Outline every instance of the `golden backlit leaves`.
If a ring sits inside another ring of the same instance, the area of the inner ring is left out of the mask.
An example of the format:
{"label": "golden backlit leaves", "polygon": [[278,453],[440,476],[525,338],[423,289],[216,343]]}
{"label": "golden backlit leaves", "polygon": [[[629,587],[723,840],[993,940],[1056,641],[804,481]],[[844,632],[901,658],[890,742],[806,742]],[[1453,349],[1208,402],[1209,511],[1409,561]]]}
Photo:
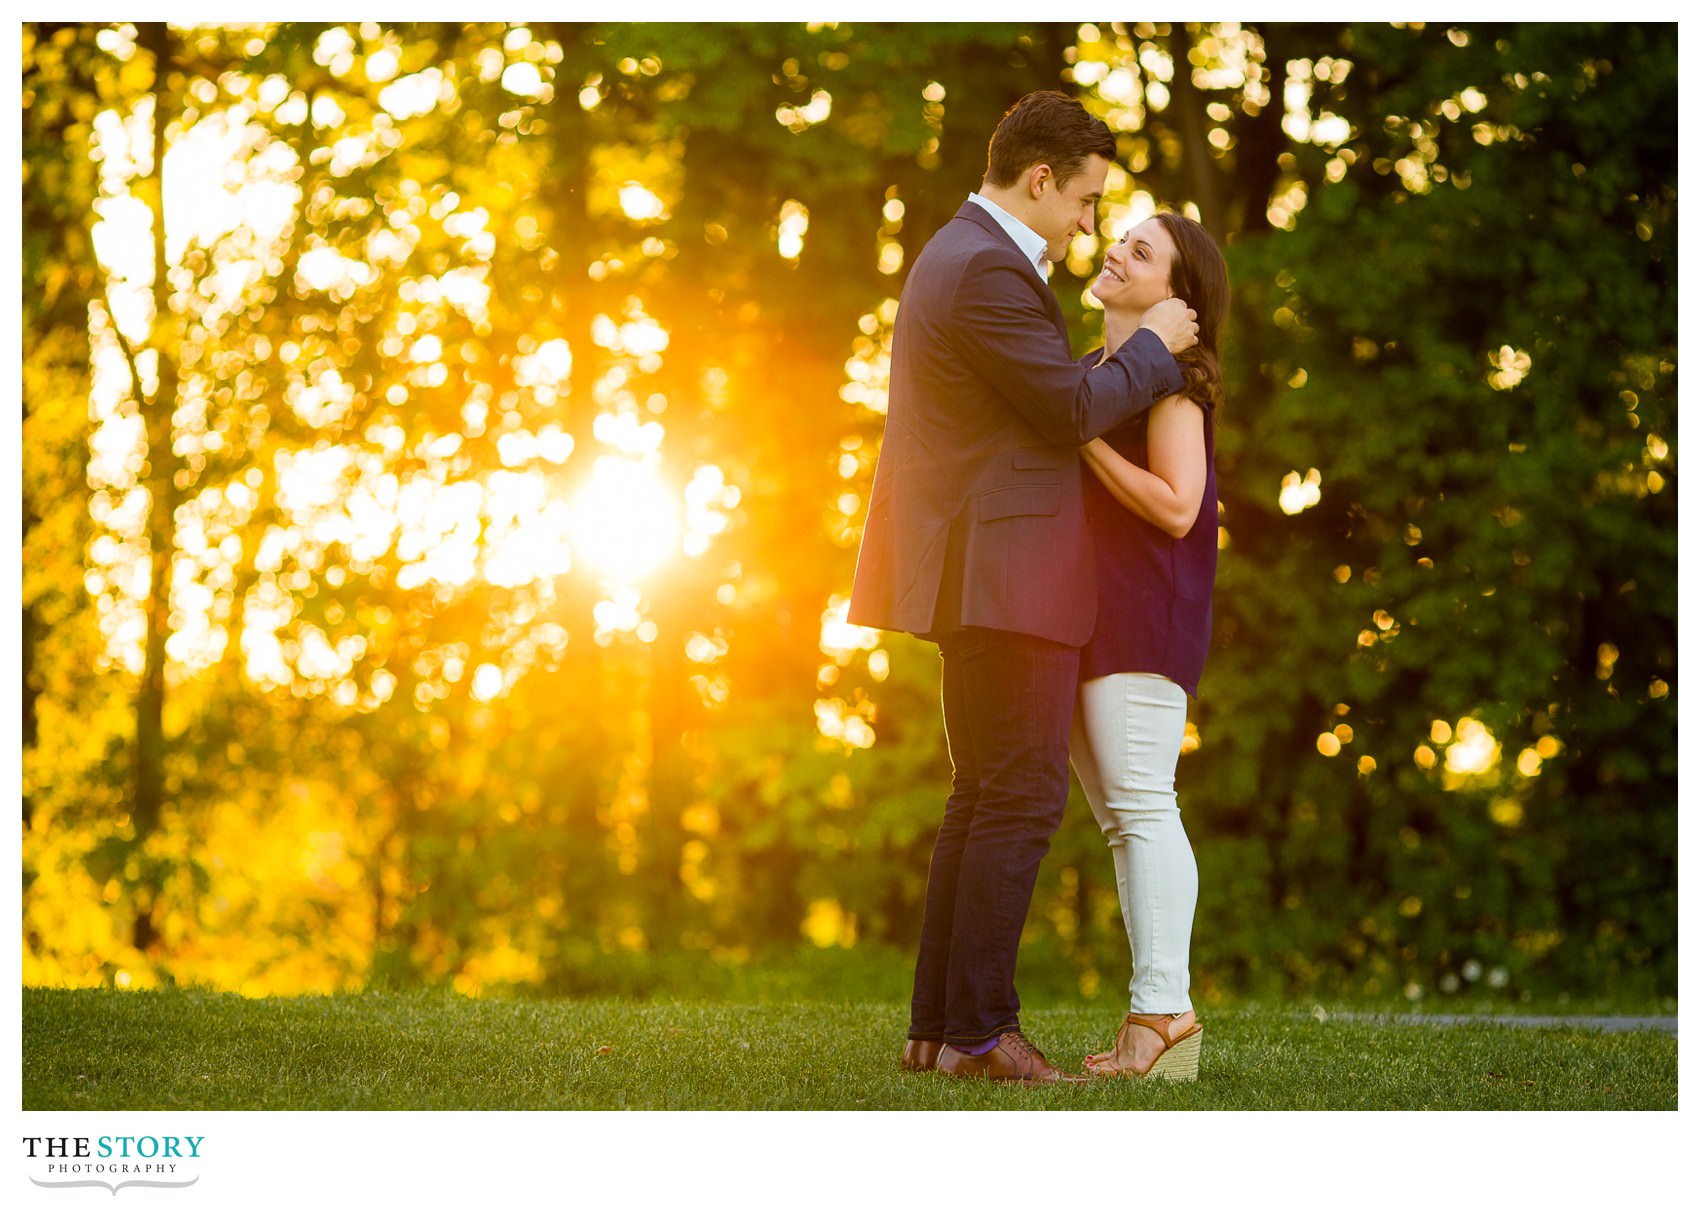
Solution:
{"label": "golden backlit leaves", "polygon": [[[262,572],[242,610],[245,668],[260,685],[301,684],[350,705],[383,701],[380,670],[370,691],[337,682],[362,654],[293,623],[300,572],[278,573],[284,560],[311,571],[334,544],[346,546],[353,571],[363,573],[392,548],[402,560],[397,587],[464,586],[479,578],[510,589],[568,575],[578,563],[607,583],[597,634],[653,638],[634,599],[634,585],[675,558],[702,556],[738,507],[739,492],[715,465],[701,465],[685,485],[666,483],[657,470],[663,398],[636,399],[630,376],[659,370],[669,336],[632,298],[623,316],[597,316],[592,338],[619,362],[597,379],[593,437],[604,447],[576,500],[560,500],[546,474],[575,454],[575,439],[556,424],[503,429],[496,442],[503,470],[467,475],[458,433],[412,435],[381,418],[367,430],[370,448],[333,444],[277,453],[272,468],[256,467],[222,494],[217,486],[184,506],[177,522],[198,563],[179,559],[171,590],[177,619],[170,655],[189,676],[219,659],[228,643],[230,568],[247,556]],[[278,272],[285,231],[320,202],[302,199],[293,152],[250,120],[258,111],[339,134],[325,149],[333,175],[370,162],[394,145],[393,123],[454,106],[454,87],[436,67],[404,75],[401,47],[387,43],[364,55],[367,79],[384,86],[366,128],[327,93],[308,103],[278,77],[230,83],[241,99],[173,133],[167,160],[167,254],[175,267],[192,247],[217,247],[210,302],[196,305],[202,321],[247,307],[255,284]],[[295,264],[294,287],[342,303],[373,289],[393,289],[403,305],[379,349],[402,373],[384,392],[385,403],[400,407],[458,374],[437,324],[457,312],[487,332],[494,233],[490,211],[406,180],[385,225],[374,228],[362,248],[312,238]],[[146,574],[141,538],[148,498],[138,484],[145,444],[126,365],[112,337],[103,338],[98,312],[91,478],[100,533],[91,549],[87,585],[97,595],[111,658],[139,670]],[[144,98],[123,120],[115,110],[99,115],[96,144],[108,193],[95,232],[114,316],[135,345],[144,344],[153,321],[148,207],[128,189],[150,170],[151,103]],[[598,146],[591,204],[641,225],[667,217],[662,193],[679,189],[677,147]],[[356,386],[309,344],[290,341],[274,352],[289,372],[283,396],[293,414],[312,429],[335,430],[363,404]],[[537,97],[544,67],[559,60],[559,49],[516,29],[479,57],[481,73],[515,94]],[[573,370],[573,351],[563,338],[522,339],[513,364],[514,383],[545,407],[560,399]],[[465,260],[429,274],[403,274],[428,222],[436,222]],[[239,533],[272,475],[282,520],[268,531],[257,554],[245,553]],[[319,37],[314,58],[340,77],[362,62],[353,35],[338,26]],[[467,435],[477,437],[496,402],[482,384],[468,383]],[[212,430],[193,447],[193,418],[179,418],[179,454],[217,450],[222,435]],[[145,348],[137,360],[143,394],[154,390],[154,354]],[[488,673],[476,686],[482,696],[498,686]],[[421,469],[403,474],[391,464],[414,459]]]}
{"label": "golden backlit leaves", "polygon": [[1532,365],[1530,354],[1504,344],[1488,358],[1493,369],[1488,378],[1488,383],[1494,390],[1505,391],[1517,386],[1527,375]]}
{"label": "golden backlit leaves", "polygon": [[[823,691],[837,682],[841,672],[860,652],[868,652],[867,665],[875,680],[882,680],[889,667],[879,646],[881,639],[879,631],[846,622],[849,599],[834,594],[821,617],[820,648],[833,662],[822,666],[817,679],[817,687]],[[865,749],[874,745],[875,706],[858,689],[850,700],[840,697],[819,697],[815,704],[816,726],[821,738],[840,743],[848,750]]]}
{"label": "golden backlit leaves", "polygon": [[886,413],[888,399],[892,335],[899,300],[889,296],[858,320],[859,335],[852,341],[852,353],[844,367],[847,380],[839,393],[841,399],[882,416]]}
{"label": "golden backlit leaves", "polygon": [[1509,797],[1497,797],[1489,803],[1489,817],[1495,824],[1508,829],[1516,828],[1522,824],[1525,816],[1524,807],[1520,801]]}
{"label": "golden backlit leaves", "polygon": [[847,912],[835,898],[819,898],[811,901],[801,927],[802,935],[818,948],[851,947],[855,945],[857,934],[856,915]]}
{"label": "golden backlit leaves", "polygon": [[1445,767],[1448,772],[1461,775],[1483,774],[1499,761],[1500,745],[1482,722],[1466,717],[1459,721],[1453,742],[1447,747]]}
{"label": "golden backlit leaves", "polygon": [[[1104,120],[1116,131],[1135,131],[1143,127],[1146,108],[1160,111],[1167,106],[1169,91],[1165,81],[1172,80],[1174,67],[1165,48],[1155,41],[1156,28],[1142,24],[1124,32],[1095,23],[1084,23],[1077,28],[1071,66],[1065,74],[1076,84],[1088,90],[1105,104]],[[1139,66],[1146,67],[1147,76],[1135,69],[1135,56]]]}
{"label": "golden backlit leaves", "polygon": [[832,109],[832,97],[826,90],[817,88],[813,91],[807,104],[798,106],[783,103],[775,111],[775,119],[794,134],[799,134],[828,118]]}
{"label": "golden backlit leaves", "polygon": [[741,489],[735,484],[728,483],[722,468],[714,464],[703,464],[696,467],[683,490],[684,512],[684,535],[681,545],[682,552],[689,558],[699,557],[707,552],[714,538],[728,529],[733,512],[739,507],[742,499]]}
{"label": "golden backlit leaves", "polygon": [[847,660],[857,651],[875,649],[880,641],[880,633],[876,630],[846,622],[849,600],[834,594],[822,616],[820,645],[823,652],[841,663]]}
{"label": "golden backlit leaves", "polygon": [[1290,471],[1283,476],[1278,502],[1282,512],[1290,516],[1295,515],[1318,504],[1321,498],[1321,472],[1315,468],[1311,468],[1302,476],[1296,471]]}
{"label": "golden backlit leaves", "polygon": [[[246,789],[192,830],[173,816],[130,859],[129,880],[138,862],[167,863],[175,873],[162,892],[169,906],[157,923],[174,956],[202,984],[251,996],[338,992],[356,988],[374,937],[371,905],[366,896],[370,856],[351,848],[352,840],[365,836],[356,816],[381,791],[370,773],[355,773],[357,784],[340,795],[308,778]],[[84,912],[86,906],[116,903],[120,895],[118,878],[91,879],[85,858],[98,839],[90,829],[71,826],[31,831],[31,860],[63,882],[60,896],[32,898],[26,910],[29,930],[51,931],[57,945],[49,949],[24,948],[23,979],[31,985],[151,988],[159,983],[155,968],[117,929],[122,915]],[[204,875],[196,878],[189,859],[203,863]],[[312,948],[299,943],[304,933],[316,939]]]}
{"label": "golden backlit leaves", "polygon": [[637,222],[658,222],[668,218],[666,205],[659,196],[637,181],[628,181],[619,188],[618,198],[621,211],[630,219]]}
{"label": "golden backlit leaves", "polygon": [[[1439,770],[1443,788],[1451,792],[1470,786],[1492,786],[1499,782],[1501,743],[1481,720],[1466,715],[1453,723],[1439,717],[1431,720],[1427,737],[1413,749],[1412,761],[1421,772]],[[1555,737],[1546,734],[1520,752],[1513,768],[1524,781],[1538,777],[1543,762],[1557,755],[1563,746]],[[1343,721],[1316,737],[1316,750],[1324,757],[1336,757],[1356,739],[1354,729]],[[1510,794],[1499,795],[1488,804],[1489,815],[1495,822],[1511,828],[1522,821],[1523,808],[1514,785]],[[1376,758],[1365,753],[1356,763],[1359,775],[1373,774],[1380,766]],[[1342,716],[1351,709],[1340,703],[1336,712]]]}
{"label": "golden backlit leaves", "polygon": [[897,195],[897,186],[887,188],[885,201],[881,212],[882,222],[876,236],[878,252],[876,266],[880,273],[888,276],[897,274],[904,264],[903,248],[897,237],[902,229],[906,208],[904,203]]}
{"label": "golden backlit leaves", "polygon": [[[679,873],[681,883],[695,900],[706,903],[715,899],[719,891],[719,882],[705,872],[711,849],[703,837],[693,837],[682,845]],[[705,827],[694,822],[694,814],[713,813],[712,807],[702,806],[687,810],[683,822],[687,830],[712,837],[717,827],[717,814]]]}
{"label": "golden backlit leaves", "polygon": [[629,875],[636,871],[639,853],[639,827],[650,812],[650,770],[652,747],[648,740],[652,725],[648,712],[641,710],[631,710],[627,722],[635,741],[629,752],[621,759],[617,782],[612,795],[597,804],[597,818],[607,847],[620,873]]}
{"label": "golden backlit leaves", "polygon": [[849,750],[870,748],[874,744],[875,734],[871,724],[872,705],[866,702],[850,703],[841,698],[820,698],[815,703],[816,726],[822,737],[842,743]]}
{"label": "golden backlit leaves", "polygon": [[[332,615],[302,614],[301,596],[388,566],[396,587],[439,602],[482,584],[515,591],[575,576],[592,581],[594,640],[636,653],[662,633],[648,614],[683,561],[703,557],[738,519],[740,467],[679,455],[684,409],[735,407],[743,384],[717,368],[667,379],[664,398],[643,381],[671,358],[665,326],[604,292],[591,339],[542,326],[514,337],[500,374],[461,389],[477,342],[504,304],[507,251],[520,247],[547,263],[560,236],[547,206],[495,203],[469,184],[459,199],[417,168],[362,240],[324,236],[363,202],[325,189],[300,197],[302,170],[282,141],[244,146],[263,114],[323,136],[318,164],[350,192],[411,133],[455,119],[474,131],[487,116],[464,110],[457,89],[483,81],[507,138],[557,89],[573,121],[622,104],[627,80],[658,75],[659,62],[638,56],[603,74],[560,75],[560,47],[522,27],[497,31],[444,71],[428,42],[371,28],[323,35],[314,57],[349,89],[300,92],[279,75],[226,84],[223,102],[195,85],[199,119],[173,136],[172,156],[216,133],[249,168],[243,182],[167,163],[174,291],[200,293],[206,316],[247,309],[271,283],[326,307],[398,298],[407,306],[380,316],[376,342],[395,375],[367,385],[340,364],[333,331],[251,348],[279,378],[252,396],[279,421],[327,436],[269,452],[245,475],[199,484],[178,510],[172,608],[186,624],[171,635],[172,677],[188,678],[234,648],[254,683],[323,695],[362,711],[399,693],[427,708],[455,689],[483,709],[513,690],[527,644],[541,662],[569,642],[559,624],[512,623],[528,637],[508,651],[488,642],[435,644],[415,662],[360,648]],[[148,575],[138,540],[150,501],[141,485],[140,418],[114,331],[143,346],[153,322],[144,202],[127,194],[129,146],[102,163],[117,181],[98,239],[115,286],[93,318],[101,412],[90,467],[95,533],[84,583],[99,600],[110,656],[134,666]],[[1263,50],[1255,35],[1230,24],[1193,30],[1193,55],[1178,64],[1156,26],[1080,25],[1069,72],[1145,166],[1137,134],[1149,112],[1167,109],[1179,70],[1203,90],[1245,88],[1246,108],[1279,104],[1296,127],[1298,106],[1256,83]],[[590,261],[544,266],[567,282],[623,283],[699,238],[664,227],[683,204],[680,151],[634,130],[589,173],[591,216],[631,231]],[[876,712],[863,691],[892,676],[893,654],[828,611],[822,618],[816,711],[821,744],[849,755],[873,742]],[[756,218],[703,221],[699,237],[713,250],[754,241],[775,266],[822,254],[827,211],[810,218],[795,185],[773,191]],[[877,441],[853,433],[818,455],[826,533],[846,551],[859,537]],[[874,290],[845,368],[842,396],[864,433],[884,414],[895,303]],[[300,869],[283,883],[353,900],[336,882],[359,848],[359,829],[319,820],[273,842]],[[1429,772],[1514,789],[1540,773],[1546,737],[1527,744],[1503,770],[1470,748],[1464,716],[1446,739],[1424,743]],[[455,982],[466,993],[537,977],[538,942],[502,925],[470,941]],[[664,638],[682,645],[693,691],[706,708],[728,702],[728,654],[749,637],[701,621]],[[1321,100],[1350,66],[1326,60],[1296,64],[1306,79],[1303,139],[1332,152],[1324,177],[1337,182],[1360,162]],[[714,897],[716,810],[691,788],[679,880],[698,901]],[[858,120],[847,100],[808,83],[772,115],[812,147],[833,136],[814,127]],[[893,294],[904,267],[906,203],[892,190],[867,218],[867,251]],[[1139,221],[1156,203],[1117,165],[1104,215],[1106,236]],[[180,457],[212,457],[241,437],[190,413],[175,428]],[[855,923],[836,900],[810,903],[804,933],[822,947],[854,942]],[[1378,759],[1360,751],[1375,725],[1325,727],[1316,748],[1371,775]],[[1656,493],[1674,482],[1667,442],[1649,434],[1642,466],[1614,490]],[[1233,96],[1205,98],[1211,154],[1232,153]],[[915,98],[934,140],[917,158],[936,162],[947,91],[930,79]],[[1293,516],[1319,503],[1319,470],[1281,487],[1281,509]],[[1268,218],[1289,227],[1315,192],[1281,180]],[[308,226],[303,255],[285,271],[268,242],[289,223]],[[631,793],[652,772],[621,769],[618,797],[629,822],[643,822],[648,805]],[[1472,88],[1440,103],[1435,120],[1467,121],[1486,101]],[[1400,180],[1434,180],[1420,120]],[[600,943],[639,948],[649,941],[636,923],[615,923]],[[1103,247],[1085,236],[1070,246],[1069,269],[1085,274]],[[713,597],[729,607],[749,585],[730,562]],[[1385,609],[1362,629],[1371,647],[1400,633]],[[1502,826],[1522,821],[1520,801],[1501,795],[1487,811]],[[1530,373],[1506,348],[1490,357],[1489,376]],[[158,385],[158,360],[144,348],[137,364],[142,395]],[[294,961],[293,978],[310,987],[335,965]],[[194,278],[182,261],[217,244],[211,270]],[[135,107],[105,120],[146,133],[148,115]],[[130,34],[102,32],[114,55],[135,59]],[[122,894],[116,879],[86,881],[93,901]],[[245,592],[231,572],[247,564],[258,574]],[[514,192],[536,192],[540,183],[513,174]],[[1275,368],[1294,390],[1308,373]],[[1253,516],[1236,538],[1262,540]],[[183,210],[205,195],[205,221]],[[526,810],[491,800],[492,816]],[[1391,752],[1418,739],[1382,738]],[[593,637],[575,621],[575,645]],[[1650,697],[1672,693],[1654,677]],[[1191,724],[1182,751],[1200,743]]]}
{"label": "golden backlit leaves", "polygon": [[804,245],[804,239],[809,227],[809,212],[807,206],[795,199],[788,199],[782,204],[774,229],[777,248],[781,257],[794,264],[800,259]]}
{"label": "golden backlit leaves", "polygon": [[[1334,757],[1339,755],[1345,746],[1353,742],[1355,735],[1353,727],[1344,721],[1344,717],[1350,714],[1351,708],[1349,704],[1337,703],[1334,709],[1334,715],[1342,720],[1329,730],[1319,734],[1315,742],[1317,751],[1324,757]],[[1358,764],[1359,773],[1368,773],[1376,768],[1374,759],[1366,756]]]}
{"label": "golden backlit leaves", "polygon": [[[453,102],[455,95],[453,84],[438,67],[428,67],[399,79],[395,79],[378,94],[379,105],[395,120],[404,121],[429,115],[440,105]],[[382,79],[393,79],[393,65],[387,61],[380,70],[387,72]],[[380,52],[367,61],[369,78],[378,54],[385,54],[390,52]]]}
{"label": "golden backlit leaves", "polygon": [[1308,202],[1309,188],[1304,182],[1295,180],[1272,198],[1266,210],[1266,216],[1273,227],[1283,230],[1292,230],[1296,223],[1296,215]]}
{"label": "golden backlit leaves", "polygon": [[683,150],[677,143],[664,143],[647,145],[624,143],[602,144],[590,149],[591,183],[586,202],[588,212],[594,217],[620,215],[641,226],[660,222],[668,218],[684,187],[682,172]]}

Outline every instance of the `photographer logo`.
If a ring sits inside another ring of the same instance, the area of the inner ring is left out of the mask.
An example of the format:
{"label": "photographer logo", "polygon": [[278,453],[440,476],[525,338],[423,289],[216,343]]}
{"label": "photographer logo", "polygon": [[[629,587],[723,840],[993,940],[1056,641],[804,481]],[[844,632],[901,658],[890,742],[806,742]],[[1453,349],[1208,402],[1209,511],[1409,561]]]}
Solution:
{"label": "photographer logo", "polygon": [[184,1135],[104,1135],[96,1137],[74,1136],[27,1136],[22,1138],[31,1183],[40,1188],[100,1187],[114,1194],[127,1187],[160,1188],[185,1188],[199,1182],[198,1166],[205,1137]]}

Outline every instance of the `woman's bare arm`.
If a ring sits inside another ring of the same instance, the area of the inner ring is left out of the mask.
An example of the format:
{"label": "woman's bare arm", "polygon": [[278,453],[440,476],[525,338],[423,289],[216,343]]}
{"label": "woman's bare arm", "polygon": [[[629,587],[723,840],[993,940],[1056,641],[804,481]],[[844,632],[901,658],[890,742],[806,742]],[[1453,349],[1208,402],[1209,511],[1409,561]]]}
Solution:
{"label": "woman's bare arm", "polygon": [[1207,475],[1203,407],[1177,393],[1151,408],[1147,441],[1149,470],[1137,466],[1117,454],[1101,437],[1081,448],[1086,463],[1120,504],[1173,537],[1183,537],[1197,521]]}

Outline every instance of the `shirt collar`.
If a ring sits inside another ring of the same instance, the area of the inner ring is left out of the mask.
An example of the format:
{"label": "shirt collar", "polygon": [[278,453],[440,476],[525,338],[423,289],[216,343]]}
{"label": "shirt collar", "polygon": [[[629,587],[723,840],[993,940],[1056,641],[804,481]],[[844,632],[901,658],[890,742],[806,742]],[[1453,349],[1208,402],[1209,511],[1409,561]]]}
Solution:
{"label": "shirt collar", "polygon": [[1046,240],[997,204],[975,192],[971,192],[967,199],[985,210],[1012,239],[1023,254],[1032,262],[1042,278],[1049,279],[1050,262],[1044,257],[1048,247]]}

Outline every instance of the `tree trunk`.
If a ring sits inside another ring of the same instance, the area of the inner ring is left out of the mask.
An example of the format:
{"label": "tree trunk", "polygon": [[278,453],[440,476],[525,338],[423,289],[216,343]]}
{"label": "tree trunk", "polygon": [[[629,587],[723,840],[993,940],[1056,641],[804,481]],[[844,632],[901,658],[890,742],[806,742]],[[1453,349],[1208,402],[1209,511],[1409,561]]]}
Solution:
{"label": "tree trunk", "polygon": [[[172,565],[175,552],[175,511],[180,499],[179,468],[173,445],[173,414],[177,406],[178,368],[170,334],[174,331],[166,257],[163,194],[163,162],[174,99],[168,80],[172,59],[171,34],[164,23],[140,23],[137,43],[155,62],[152,179],[141,192],[152,212],[154,267],[154,315],[150,342],[157,359],[157,386],[151,402],[141,402],[141,384],[134,385],[145,421],[147,458],[144,469],[150,504],[146,535],[151,567],[144,612],[146,624],[144,666],[138,693],[133,814],[134,845],[139,849],[160,823],[166,793],[165,768],[167,741],[164,728],[166,644],[171,628],[170,606]],[[161,881],[145,862],[135,891],[136,907],[133,941],[138,950],[147,951],[157,939],[153,916]]]}
{"label": "tree trunk", "polygon": [[1282,127],[1287,62],[1283,33],[1272,33],[1270,26],[1258,26],[1257,31],[1264,43],[1266,84],[1270,95],[1269,102],[1256,115],[1240,112],[1235,119],[1237,192],[1241,206],[1238,231],[1243,234],[1265,234],[1270,228],[1268,217],[1269,202],[1281,173],[1279,158],[1289,145]]}
{"label": "tree trunk", "polygon": [[1171,109],[1182,139],[1182,166],[1189,195],[1198,207],[1202,224],[1219,243],[1225,236],[1221,184],[1221,170],[1209,149],[1206,101],[1192,81],[1192,68],[1189,58],[1192,40],[1184,25],[1176,25],[1168,39],[1168,47],[1174,67],[1171,85],[1172,103]]}

